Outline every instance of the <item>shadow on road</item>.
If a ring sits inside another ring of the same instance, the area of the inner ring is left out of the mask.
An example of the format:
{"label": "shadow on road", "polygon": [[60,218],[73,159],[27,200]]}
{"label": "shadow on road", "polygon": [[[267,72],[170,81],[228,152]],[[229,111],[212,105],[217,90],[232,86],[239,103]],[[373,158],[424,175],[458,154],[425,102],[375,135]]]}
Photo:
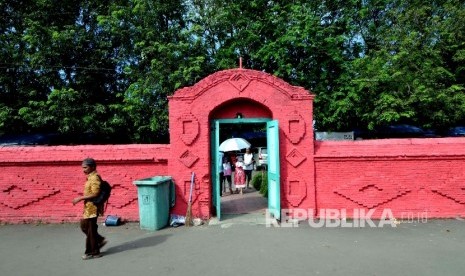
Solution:
{"label": "shadow on road", "polygon": [[106,254],[104,255],[109,255],[118,253],[126,251],[134,250],[146,247],[152,247],[162,243],[166,241],[171,235],[172,234],[166,234],[164,235],[159,235],[148,237],[142,238],[138,240],[126,242],[122,244],[116,246],[110,247],[105,250],[101,250]]}

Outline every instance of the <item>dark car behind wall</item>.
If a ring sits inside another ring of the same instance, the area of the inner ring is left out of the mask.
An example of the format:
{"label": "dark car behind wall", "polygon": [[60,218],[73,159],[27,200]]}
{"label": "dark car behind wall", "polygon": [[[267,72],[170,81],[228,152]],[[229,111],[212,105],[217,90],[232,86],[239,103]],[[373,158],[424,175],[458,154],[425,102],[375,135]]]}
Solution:
{"label": "dark car behind wall", "polygon": [[451,137],[465,137],[465,126],[457,126],[449,129],[448,130],[446,133],[446,136]]}
{"label": "dark car behind wall", "polygon": [[424,129],[416,126],[405,124],[394,124],[389,126],[380,127],[374,130],[358,129],[353,129],[355,140],[364,139],[373,139],[396,138],[434,138],[442,136],[438,134],[438,132],[432,129]]}
{"label": "dark car behind wall", "polygon": [[81,145],[104,144],[126,144],[131,142],[127,139],[125,135],[109,136],[96,134],[91,132],[84,133],[68,134],[68,135],[56,133],[38,133],[32,134],[10,135],[4,135],[0,136],[0,146],[27,146],[46,145],[50,146],[59,145]]}

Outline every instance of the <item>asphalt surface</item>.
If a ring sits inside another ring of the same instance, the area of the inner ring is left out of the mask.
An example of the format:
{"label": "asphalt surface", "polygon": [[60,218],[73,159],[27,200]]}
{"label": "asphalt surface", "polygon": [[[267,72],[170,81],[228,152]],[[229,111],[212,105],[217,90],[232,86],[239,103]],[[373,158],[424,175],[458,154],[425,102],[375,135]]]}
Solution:
{"label": "asphalt surface", "polygon": [[167,228],[153,232],[139,229],[139,225],[135,223],[112,227],[99,226],[99,231],[110,241],[102,250],[104,256],[98,259],[80,260],[84,250],[84,237],[77,224],[7,225],[0,226],[0,275],[65,275],[69,276],[98,275],[303,275],[465,275],[465,220],[430,220],[426,223],[420,222],[402,222],[395,227],[385,226],[381,228],[365,227],[312,227],[303,222],[297,227],[266,227],[261,214],[238,216],[225,216],[224,221],[193,227]]}

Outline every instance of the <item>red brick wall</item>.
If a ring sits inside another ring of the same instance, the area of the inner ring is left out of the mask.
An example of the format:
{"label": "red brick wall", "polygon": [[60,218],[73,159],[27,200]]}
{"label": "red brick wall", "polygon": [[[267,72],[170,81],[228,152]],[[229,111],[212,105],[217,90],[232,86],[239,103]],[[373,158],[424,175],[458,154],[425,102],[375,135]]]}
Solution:
{"label": "red brick wall", "polygon": [[[348,217],[362,209],[367,213],[372,209],[376,210],[372,217],[379,217],[385,207],[391,209],[394,215],[399,218],[415,217],[427,214],[428,218],[465,216],[465,171],[465,138],[443,138],[439,139],[399,139],[344,142],[322,141],[315,142],[314,166],[315,179],[305,179],[305,187],[301,187],[300,170],[306,171],[309,167],[292,168],[292,173],[288,172],[281,182],[282,200],[283,208],[311,208],[317,210],[317,216],[321,210],[331,209],[346,210]],[[120,146],[30,147],[0,147],[0,221],[4,223],[16,223],[37,221],[50,222],[66,222],[77,221],[81,217],[82,205],[73,206],[71,200],[81,192],[85,177],[80,168],[81,160],[87,157],[94,157],[98,162],[98,171],[115,187],[106,213],[117,215],[128,221],[137,221],[139,217],[137,194],[137,187],[133,184],[133,180],[159,175],[170,175],[168,171],[170,155],[170,145],[124,145]],[[182,193],[178,191],[177,208],[182,208],[185,204]]]}
{"label": "red brick wall", "polygon": [[113,187],[112,194],[107,209],[107,214],[117,215],[128,221],[138,221],[139,213],[137,197],[137,187],[133,184],[133,180],[159,175],[167,175],[167,167],[170,149],[170,145],[127,145],[107,146],[69,146],[47,147],[0,147],[0,221],[4,223],[16,223],[36,221],[51,222],[69,222],[79,220],[82,214],[82,202],[73,207],[72,199],[82,193],[85,176],[81,169],[81,161],[88,156],[96,159],[98,164],[97,170]]}
{"label": "red brick wall", "polygon": [[41,220],[48,222],[77,221],[81,216],[82,206],[73,206],[70,201],[81,192],[85,178],[80,167],[82,159],[93,156],[98,162],[98,172],[114,186],[107,213],[120,216],[125,220],[134,221],[139,219],[137,187],[133,185],[133,180],[160,175],[168,175],[172,177],[176,187],[176,204],[171,213],[184,215],[186,211],[192,171],[196,174],[193,195],[193,213],[194,217],[209,218],[213,215],[212,196],[211,124],[216,119],[234,118],[239,111],[246,118],[266,118],[279,121],[279,136],[281,207],[289,209],[312,209],[316,215],[321,215],[321,209],[346,210],[349,217],[357,210],[376,210],[372,217],[380,216],[384,209],[391,209],[395,216],[400,217],[427,213],[427,217],[452,217],[465,214],[465,138],[368,140],[339,142],[327,141],[314,141],[312,128],[313,112],[313,95],[300,87],[294,87],[271,75],[263,72],[243,69],[233,69],[218,72],[202,80],[193,86],[180,89],[169,98],[170,145],[69,146],[53,147],[0,147],[0,222],[16,223]]}
{"label": "red brick wall", "polygon": [[465,171],[465,138],[441,138],[439,139],[399,139],[356,141],[350,142],[315,142],[315,180],[317,215],[321,215],[322,209],[346,209],[349,217],[363,209],[366,214],[371,208],[376,210],[373,216],[379,218],[385,208],[391,209],[394,217],[404,219],[411,217],[426,216],[430,218],[437,217],[453,217],[465,215]]}

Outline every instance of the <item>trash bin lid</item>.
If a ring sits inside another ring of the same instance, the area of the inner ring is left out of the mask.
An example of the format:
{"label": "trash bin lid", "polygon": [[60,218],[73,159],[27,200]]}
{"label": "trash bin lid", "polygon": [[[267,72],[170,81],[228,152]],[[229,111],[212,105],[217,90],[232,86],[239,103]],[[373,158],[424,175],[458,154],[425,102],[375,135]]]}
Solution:
{"label": "trash bin lid", "polygon": [[168,182],[172,181],[172,177],[170,176],[153,176],[155,177],[143,178],[145,179],[140,179],[133,181],[133,184],[138,185],[159,185]]}

